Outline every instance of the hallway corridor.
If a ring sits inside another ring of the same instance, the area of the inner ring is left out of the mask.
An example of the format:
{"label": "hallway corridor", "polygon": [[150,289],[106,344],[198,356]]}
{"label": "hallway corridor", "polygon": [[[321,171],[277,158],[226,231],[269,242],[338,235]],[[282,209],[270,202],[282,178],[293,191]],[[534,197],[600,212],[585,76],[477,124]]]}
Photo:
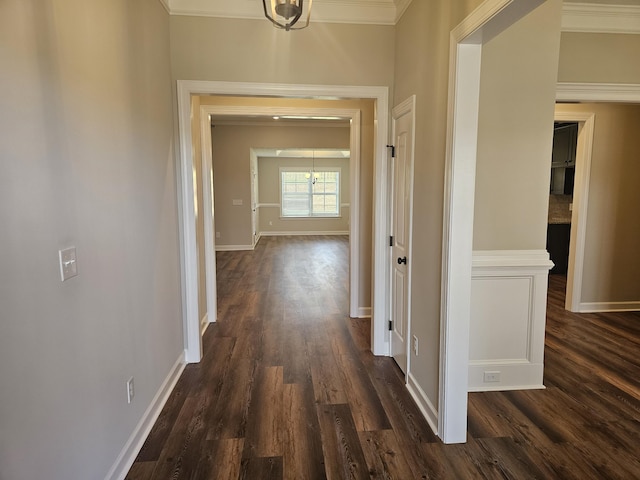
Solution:
{"label": "hallway corridor", "polygon": [[430,429],[406,389],[401,372],[390,358],[374,357],[369,350],[370,321],[348,318],[348,239],[344,237],[264,237],[253,252],[218,252],[218,323],[210,325],[203,338],[204,357],[201,363],[187,366],[127,477],[131,480],[172,480],[370,479],[410,480],[415,479],[628,479],[640,477],[640,409],[638,353],[640,324],[639,313],[578,315],[563,311],[563,279],[551,278],[548,315],[546,390],[479,393],[469,395],[469,441],[464,445],[443,445]]}

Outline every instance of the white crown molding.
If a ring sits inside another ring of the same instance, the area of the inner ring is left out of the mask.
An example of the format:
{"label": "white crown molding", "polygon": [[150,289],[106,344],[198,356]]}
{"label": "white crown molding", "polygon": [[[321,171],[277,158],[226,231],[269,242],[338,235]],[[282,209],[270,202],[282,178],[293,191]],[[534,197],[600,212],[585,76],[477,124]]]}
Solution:
{"label": "white crown molding", "polygon": [[640,6],[634,5],[614,5],[579,3],[572,3],[564,2],[562,12],[562,32],[604,33],[625,34],[640,34]]}
{"label": "white crown molding", "polygon": [[166,11],[170,14],[171,14],[170,8],[168,2],[170,0],[159,0],[162,5]]}
{"label": "white crown molding", "polygon": [[[412,0],[317,0],[313,5],[311,21],[322,23],[344,23],[394,25],[404,12]],[[203,16],[227,18],[258,19],[264,18],[262,3],[258,0],[236,0],[232,2],[221,0],[160,0],[168,10],[171,15]]]}
{"label": "white crown molding", "polygon": [[615,102],[636,103],[640,103],[640,84],[618,84],[596,83],[580,83],[558,82],[556,92],[556,101],[561,102]]}
{"label": "white crown molding", "polygon": [[[633,34],[640,34],[640,6],[632,5],[614,5],[565,2],[563,6],[562,19],[562,32],[569,32]],[[313,5],[312,22],[325,23],[342,23],[395,25],[413,0],[317,0]],[[171,15],[220,17],[224,18],[263,19],[262,5],[259,0],[237,0],[230,3],[223,0],[158,0]]]}
{"label": "white crown molding", "polygon": [[395,0],[396,6],[396,14],[395,23],[397,23],[400,19],[409,6],[411,4],[412,0]]}

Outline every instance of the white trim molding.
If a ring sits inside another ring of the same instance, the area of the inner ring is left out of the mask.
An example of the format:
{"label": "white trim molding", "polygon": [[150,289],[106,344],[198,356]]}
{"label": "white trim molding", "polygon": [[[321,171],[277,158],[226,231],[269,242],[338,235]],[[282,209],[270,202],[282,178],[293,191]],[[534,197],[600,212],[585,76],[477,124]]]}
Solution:
{"label": "white trim molding", "polygon": [[349,236],[349,231],[261,231],[260,235],[265,237],[272,236],[312,236],[316,235],[321,236]]}
{"label": "white trim molding", "polygon": [[371,307],[359,307],[358,310],[357,317],[355,318],[371,318]]}
{"label": "white trim molding", "polygon": [[201,335],[205,335],[204,334],[210,322],[209,321],[208,313],[205,313],[205,314],[201,320]]}
{"label": "white trim molding", "polygon": [[640,5],[617,5],[586,3],[563,2],[561,30],[567,32],[602,33],[625,34],[640,34]]}
{"label": "white trim molding", "polygon": [[576,150],[576,162],[570,237],[565,306],[567,310],[575,312],[579,311],[582,292],[587,224],[590,181],[595,120],[595,114],[591,112],[567,112],[557,111],[561,107],[557,105],[554,117],[554,121],[567,121],[578,122],[579,126]]}
{"label": "white trim molding", "polygon": [[548,271],[553,265],[547,252],[543,250],[473,251],[469,368],[469,391],[509,390],[543,388],[544,335],[545,331]]}
{"label": "white trim molding", "polygon": [[598,83],[580,83],[558,82],[556,92],[556,98],[557,102],[597,102],[630,103],[636,103],[640,102],[640,84],[620,84]]}
{"label": "white trim molding", "polygon": [[167,12],[167,13],[171,14],[171,10],[169,6],[169,0],[159,0],[161,4]]}
{"label": "white trim molding", "polygon": [[584,302],[580,304],[579,312],[584,313],[613,312],[621,312],[640,311],[640,301],[627,301],[625,302]]}
{"label": "white trim molding", "polygon": [[215,249],[216,252],[233,251],[253,251],[255,246],[251,245],[224,245],[216,244]]}
{"label": "white trim molding", "polygon": [[411,372],[409,372],[407,376],[407,389],[431,428],[436,435],[439,435],[438,428],[438,412]]}
{"label": "white trim molding", "polygon": [[[311,23],[343,23],[389,25],[395,25],[412,0],[323,0],[314,3],[311,15]],[[206,16],[210,17],[256,19],[264,19],[263,10],[259,0],[251,1],[247,0],[243,1],[227,2],[223,0],[160,0],[172,15]]]}
{"label": "white trim molding", "polygon": [[185,353],[183,352],[172,367],[147,409],[140,420],[111,468],[105,478],[107,480],[124,480],[128,473],[151,430],[161,412],[183,371],[185,367]]}

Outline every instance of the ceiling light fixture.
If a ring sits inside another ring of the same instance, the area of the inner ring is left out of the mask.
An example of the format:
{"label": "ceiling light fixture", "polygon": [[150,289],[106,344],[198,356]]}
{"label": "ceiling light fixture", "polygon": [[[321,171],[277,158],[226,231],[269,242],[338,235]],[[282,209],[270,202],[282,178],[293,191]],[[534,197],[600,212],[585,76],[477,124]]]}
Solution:
{"label": "ceiling light fixture", "polygon": [[[305,0],[263,0],[264,15],[271,21],[275,27],[286,30],[299,30],[308,27],[310,19],[312,0],[307,0],[307,8],[304,7]],[[301,26],[294,27],[302,16],[306,18],[306,22]]]}
{"label": "ceiling light fixture", "polygon": [[305,173],[305,177],[306,179],[310,179],[312,180],[312,184],[315,185],[317,180],[319,179],[320,175],[319,173],[315,171],[315,150],[313,150],[312,153],[312,167],[310,172]]}

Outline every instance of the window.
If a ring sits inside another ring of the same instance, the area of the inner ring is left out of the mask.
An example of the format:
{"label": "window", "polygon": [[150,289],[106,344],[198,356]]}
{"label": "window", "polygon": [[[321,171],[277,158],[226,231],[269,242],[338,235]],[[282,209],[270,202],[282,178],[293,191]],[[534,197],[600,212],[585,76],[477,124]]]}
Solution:
{"label": "window", "polygon": [[340,168],[325,168],[321,170],[316,170],[312,176],[309,171],[298,168],[282,168],[280,172],[281,176],[281,217],[335,217],[340,216]]}

